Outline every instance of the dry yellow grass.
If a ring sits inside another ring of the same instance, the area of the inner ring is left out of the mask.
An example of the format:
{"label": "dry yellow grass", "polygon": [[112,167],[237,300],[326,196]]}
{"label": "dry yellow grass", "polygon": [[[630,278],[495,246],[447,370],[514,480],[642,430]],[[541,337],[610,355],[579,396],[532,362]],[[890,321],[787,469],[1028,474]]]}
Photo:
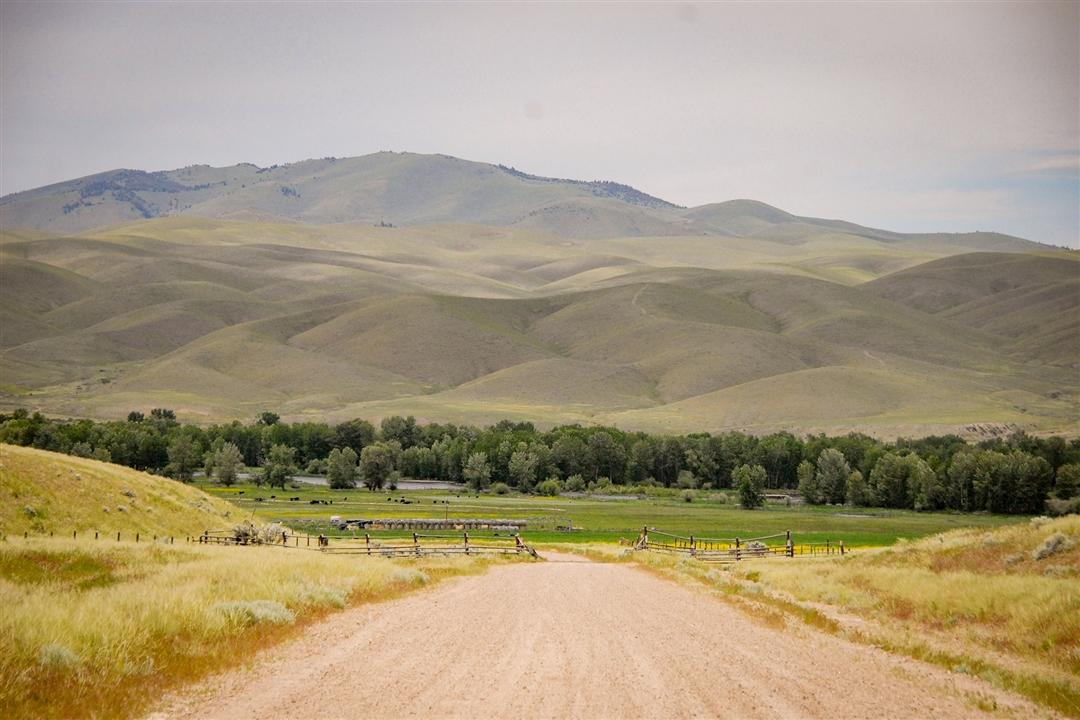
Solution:
{"label": "dry yellow grass", "polygon": [[1073,717],[1080,715],[1080,518],[1074,515],[1054,520],[1038,518],[1029,523],[992,529],[956,530],[912,542],[902,540],[887,550],[858,552],[844,558],[746,561],[726,571],[700,562],[634,552],[633,559],[648,568],[673,577],[697,581],[750,604],[751,612],[773,613],[777,609],[820,628],[981,677]]}
{"label": "dry yellow grass", "polygon": [[126,536],[138,531],[146,537],[195,535],[205,530],[231,526],[235,521],[236,507],[227,502],[213,497],[194,487],[113,464],[30,448],[0,444],[0,535],[12,535],[54,533],[58,536],[98,532],[114,536],[119,530]]}
{"label": "dry yellow grass", "polygon": [[258,650],[280,640],[322,613],[351,603],[387,598],[447,576],[479,571],[492,561],[472,558],[396,560],[334,556],[270,547],[216,547],[37,539],[0,542],[0,672],[0,704],[7,718],[124,717],[135,715],[164,690],[223,667],[243,663]]}

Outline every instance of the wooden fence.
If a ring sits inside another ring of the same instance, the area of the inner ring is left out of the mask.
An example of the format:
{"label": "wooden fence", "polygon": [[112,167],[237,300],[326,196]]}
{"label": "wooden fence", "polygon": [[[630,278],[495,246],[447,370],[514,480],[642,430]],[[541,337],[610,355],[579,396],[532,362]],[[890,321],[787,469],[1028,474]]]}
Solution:
{"label": "wooden fence", "polygon": [[515,555],[526,554],[538,558],[537,552],[517,534],[503,538],[494,537],[470,538],[468,532],[449,535],[412,533],[411,542],[408,538],[386,539],[373,539],[366,532],[363,537],[329,537],[324,535],[314,536],[285,531],[271,542],[262,541],[230,531],[207,531],[197,537],[197,542],[204,544],[239,545],[250,545],[259,544],[289,549],[306,549],[331,554],[346,554],[391,557],[462,554],[467,555]]}
{"label": "wooden fence", "polygon": [[[125,535],[121,532],[115,532],[115,541],[119,542],[123,540],[138,542],[162,542],[166,544],[175,544],[175,536],[163,535],[141,532],[129,532]],[[81,537],[85,539],[111,539],[114,535],[111,531],[107,532],[96,530],[72,530],[70,538],[75,540]],[[58,536],[54,531],[50,531],[47,536],[48,538],[60,537],[67,538],[66,532]],[[28,540],[32,537],[28,531],[23,531],[23,537]],[[8,536],[0,531],[0,540],[5,540]],[[187,541],[192,541],[192,537],[187,537]],[[44,532],[40,537],[45,537]]]}
{"label": "wooden fence", "polygon": [[796,544],[792,539],[791,531],[753,538],[711,538],[692,536],[682,536],[651,529],[645,526],[634,545],[633,549],[684,555],[703,561],[720,562],[735,562],[746,559],[773,557],[792,557],[826,555],[844,555],[846,551],[843,541]]}

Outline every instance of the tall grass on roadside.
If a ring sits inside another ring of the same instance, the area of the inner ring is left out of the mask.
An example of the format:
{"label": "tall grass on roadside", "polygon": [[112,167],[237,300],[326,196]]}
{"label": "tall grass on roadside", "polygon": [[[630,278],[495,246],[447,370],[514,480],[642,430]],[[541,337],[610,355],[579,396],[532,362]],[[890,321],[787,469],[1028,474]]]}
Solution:
{"label": "tall grass on roadside", "polygon": [[278,548],[141,545],[38,539],[27,542],[20,539],[0,543],[0,704],[6,718],[128,717],[135,714],[164,689],[251,658],[256,651],[292,633],[296,627],[329,610],[364,600],[385,598],[447,576],[480,571],[489,561],[472,558],[425,558],[410,560],[333,556]]}
{"label": "tall grass on roadside", "polygon": [[860,552],[843,558],[749,560],[725,571],[696,561],[635,552],[634,561],[665,574],[695,579],[724,592],[799,616],[805,622],[835,632],[844,632],[844,624],[830,618],[848,613],[873,620],[875,629],[844,634],[902,653],[940,664],[958,672],[969,672],[1071,716],[1080,718],[1080,517],[1074,515],[1058,519],[1036,518],[1030,522],[991,530],[975,529],[952,531],[913,542],[903,541],[888,550]]}

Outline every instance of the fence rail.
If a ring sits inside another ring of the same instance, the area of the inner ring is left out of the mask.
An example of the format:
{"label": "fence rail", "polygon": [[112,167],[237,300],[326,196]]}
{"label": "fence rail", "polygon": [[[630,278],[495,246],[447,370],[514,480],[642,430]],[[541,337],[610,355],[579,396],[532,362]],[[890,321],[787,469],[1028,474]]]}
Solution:
{"label": "fence rail", "polygon": [[526,554],[538,558],[537,552],[517,534],[504,538],[470,538],[468,533],[454,534],[429,534],[413,533],[411,543],[408,538],[378,540],[365,533],[362,539],[358,537],[338,538],[324,535],[314,536],[283,531],[279,539],[275,538],[269,542],[248,537],[229,531],[208,531],[197,537],[197,542],[204,544],[235,545],[250,545],[259,544],[290,549],[307,549],[329,554],[361,555],[391,557],[464,554],[469,555],[515,555]]}
{"label": "fence rail", "polygon": [[[645,526],[634,545],[634,549],[687,556],[704,561],[728,563],[748,559],[774,557],[792,557],[826,555],[845,555],[846,551],[843,541],[830,541],[798,544],[793,541],[791,531],[752,538],[709,538],[693,536],[682,536],[664,532]],[[780,539],[784,540],[783,544],[769,544],[765,541]]]}

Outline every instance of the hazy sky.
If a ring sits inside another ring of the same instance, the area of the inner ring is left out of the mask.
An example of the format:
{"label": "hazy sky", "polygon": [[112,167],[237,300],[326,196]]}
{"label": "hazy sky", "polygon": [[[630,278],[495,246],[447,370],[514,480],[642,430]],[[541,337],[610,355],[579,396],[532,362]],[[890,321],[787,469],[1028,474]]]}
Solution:
{"label": "hazy sky", "polygon": [[1077,246],[1080,229],[1080,3],[845,4],[527,4],[21,3],[4,0],[0,8],[0,194],[114,168],[169,169],[195,163],[268,165],[312,157],[358,155],[385,149],[440,153],[511,165],[536,174],[585,179],[614,179],[685,206],[749,196],[794,211],[905,231],[994,229],[1048,242]]}

